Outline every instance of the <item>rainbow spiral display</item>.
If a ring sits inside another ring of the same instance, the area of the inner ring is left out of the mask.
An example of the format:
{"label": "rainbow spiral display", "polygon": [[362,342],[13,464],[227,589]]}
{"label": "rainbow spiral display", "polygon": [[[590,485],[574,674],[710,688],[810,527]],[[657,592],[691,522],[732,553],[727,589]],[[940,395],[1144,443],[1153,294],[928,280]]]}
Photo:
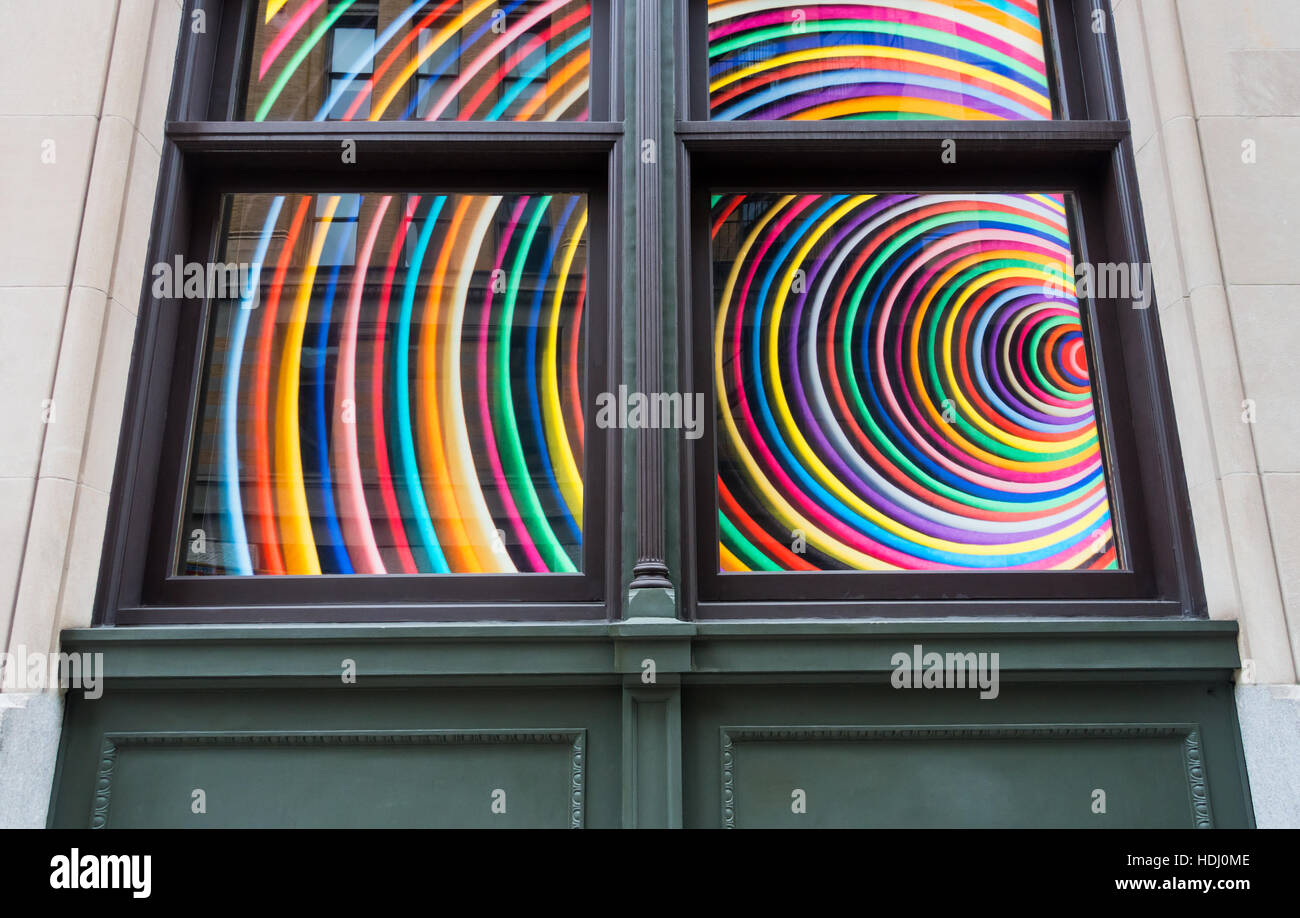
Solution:
{"label": "rainbow spiral display", "polygon": [[1051,119],[1052,111],[1037,0],[881,0],[871,3],[830,0],[708,0],[710,116],[716,120],[937,119],[998,120]]}
{"label": "rainbow spiral display", "polygon": [[279,245],[257,242],[265,268],[240,301],[225,302],[215,323],[204,399],[218,423],[201,428],[194,473],[214,476],[214,488],[192,477],[192,517],[215,517],[207,536],[225,546],[218,559],[191,565],[192,572],[238,574],[572,572],[581,562],[583,506],[582,321],[586,296],[586,207],[583,195],[457,195],[361,197],[355,257],[345,257],[348,235],[329,232],[341,198],[235,196],[231,205],[246,224],[270,226]]}
{"label": "rainbow spiral display", "polygon": [[309,96],[324,99],[312,120],[322,120],[332,111],[336,120],[411,120],[427,108],[424,120],[498,120],[509,116],[511,120],[587,120],[591,26],[590,4],[582,0],[418,0],[408,4],[388,3],[375,25],[375,40],[347,62],[333,85],[321,85],[322,61],[331,31],[345,25],[365,6],[354,0],[262,0],[249,78],[248,107],[250,120],[309,120]]}
{"label": "rainbow spiral display", "polygon": [[756,195],[717,196],[713,206],[715,289],[714,369],[718,408],[720,566],[723,571],[772,570],[1103,569],[1117,567],[1117,552],[1092,397],[1084,332],[1067,265],[1073,265],[1064,201],[1060,196],[1006,194]]}

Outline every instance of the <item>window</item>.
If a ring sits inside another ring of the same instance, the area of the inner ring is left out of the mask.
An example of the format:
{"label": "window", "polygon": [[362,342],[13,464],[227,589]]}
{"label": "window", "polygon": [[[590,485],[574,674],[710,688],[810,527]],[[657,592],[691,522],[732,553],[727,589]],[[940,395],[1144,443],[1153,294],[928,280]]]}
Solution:
{"label": "window", "polygon": [[1037,0],[992,3],[981,0],[916,3],[893,0],[877,3],[801,3],[779,0],[740,3],[717,0],[708,4],[709,111],[712,119],[855,120],[935,119],[1026,120],[1053,117],[1043,33]]}
{"label": "window", "polygon": [[1065,199],[1057,194],[784,194],[719,195],[713,206],[715,388],[718,418],[718,481],[721,570],[1109,570],[1119,566],[1079,306],[1064,265],[1073,265]]}
{"label": "window", "polygon": [[242,118],[249,121],[508,120],[533,121],[590,120],[594,13],[604,19],[603,4],[582,0],[512,0],[508,2],[399,2],[258,0],[256,13],[251,18],[252,50],[244,69]]}
{"label": "window", "polygon": [[446,36],[439,43],[437,34],[431,29],[422,29],[419,34],[415,89],[416,101],[415,116],[422,120],[427,119],[436,106],[441,108],[439,116],[454,119],[459,113],[458,98],[453,88],[459,76],[458,57],[460,43],[457,32]]}
{"label": "window", "polygon": [[329,69],[327,111],[326,117],[331,120],[349,120],[353,117],[367,118],[370,110],[369,102],[373,93],[372,82],[375,35],[375,16],[360,17],[353,15],[340,20],[330,31]]}
{"label": "window", "polygon": [[787,0],[685,0],[684,121],[677,126],[686,159],[690,264],[682,283],[690,384],[709,394],[716,423],[686,452],[687,588],[699,618],[958,615],[1180,615],[1201,601],[1185,504],[1165,498],[1183,485],[1165,385],[1123,112],[1104,5],[1066,0],[979,0],[794,3]]}
{"label": "window", "polygon": [[[928,616],[1186,616],[1204,611],[1135,187],[1131,146],[1105,0],[678,0],[674,32],[660,35],[648,0],[631,11],[587,0],[514,0],[508,3],[228,0],[210,5],[207,32],[185,31],[167,133],[151,268],[174,264],[178,284],[152,287],[143,309],[99,614],[105,622],[605,619],[618,613],[627,592],[657,614],[671,585],[689,617],[714,618]],[[670,443],[658,424],[600,423],[599,405],[631,387],[656,404],[704,405],[701,429]]]}
{"label": "window", "polygon": [[619,444],[594,424],[594,393],[612,388],[608,339],[615,278],[609,251],[609,202],[617,197],[616,131],[610,126],[607,5],[563,0],[455,4],[234,0],[207,6],[207,30],[184,34],[169,122],[152,262],[175,270],[178,284],[149,286],[127,425],[133,432],[114,497],[120,537],[107,554],[114,576],[101,597],[100,619],[106,622],[451,619],[602,619],[610,613],[606,533],[618,511],[618,485],[606,469]]}
{"label": "window", "polygon": [[[178,573],[254,575],[576,572],[582,568],[584,397],[587,206],[583,195],[328,195],[230,195],[227,220],[260,228],[258,277],[241,300],[224,300],[212,313],[201,403],[205,423],[197,434],[182,540],[189,546]],[[414,254],[396,271],[404,242],[413,242]],[[356,254],[357,221],[364,211],[365,233]],[[203,551],[195,551],[192,531],[205,533]]]}

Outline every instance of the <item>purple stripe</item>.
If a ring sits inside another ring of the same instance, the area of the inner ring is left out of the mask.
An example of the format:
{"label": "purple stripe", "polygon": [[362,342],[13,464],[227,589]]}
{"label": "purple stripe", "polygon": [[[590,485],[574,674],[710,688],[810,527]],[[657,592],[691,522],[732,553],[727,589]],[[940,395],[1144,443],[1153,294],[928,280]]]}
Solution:
{"label": "purple stripe", "polygon": [[[834,101],[857,98],[873,98],[885,95],[898,95],[951,103],[995,115],[1007,120],[1018,120],[1022,118],[1020,114],[981,99],[977,99],[958,92],[901,84],[875,82],[847,84],[828,87],[814,92],[804,92],[786,100],[765,105],[745,116],[757,120],[781,120],[789,118],[791,114]],[[730,101],[728,105],[735,105],[742,96]]]}

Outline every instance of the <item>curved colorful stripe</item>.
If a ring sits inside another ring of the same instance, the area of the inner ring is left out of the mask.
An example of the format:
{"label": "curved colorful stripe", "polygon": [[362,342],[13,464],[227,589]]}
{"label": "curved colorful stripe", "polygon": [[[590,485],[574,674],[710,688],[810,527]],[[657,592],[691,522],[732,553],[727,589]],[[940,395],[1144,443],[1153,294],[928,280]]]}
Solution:
{"label": "curved colorful stripe", "polygon": [[234,564],[229,573],[245,575],[254,573],[244,518],[239,457],[238,414],[240,380],[248,329],[260,286],[261,271],[285,198],[278,195],[272,201],[255,249],[246,289],[242,290],[239,307],[234,316],[223,384],[221,410],[221,445],[218,477],[223,498],[222,517],[227,540],[234,552]]}
{"label": "curved colorful stripe", "polygon": [[[493,410],[499,399],[501,387],[492,380],[498,366],[489,359],[489,344],[493,337],[491,330],[492,309],[497,286],[495,282],[487,286],[482,310],[478,338],[476,368],[477,382],[476,393],[480,410],[480,424],[494,484],[502,503],[504,515],[528,562],[532,571],[545,571],[547,567],[529,533],[507,480],[504,460],[497,442],[495,415],[500,413]],[[505,274],[504,266],[507,253],[520,223],[529,199],[525,196],[518,199],[512,209],[494,257],[491,276],[495,280]]]}
{"label": "curved colorful stripe", "polygon": [[278,307],[287,273],[294,260],[294,251],[310,205],[310,198],[303,198],[295,213],[283,246],[268,296],[257,348],[254,357],[254,374],[250,411],[250,445],[253,455],[254,519],[260,545],[265,553],[261,573],[284,574],[286,570],[277,524],[271,465],[270,424],[270,378]]}
{"label": "curved colorful stripe", "polygon": [[412,350],[411,329],[419,272],[440,214],[447,199],[443,196],[432,197],[429,212],[426,216],[406,276],[403,288],[395,347],[396,409],[398,428],[399,462],[405,494],[415,518],[416,530],[426,557],[434,572],[447,573],[450,569],[436,533],[422,486],[411,420],[412,413],[409,356]]}
{"label": "curved colorful stripe", "polygon": [[1036,120],[1053,118],[1042,29],[1036,0],[880,0],[873,2],[825,0],[710,0],[708,41],[710,113],[714,120],[817,120],[879,118],[898,119]]}
{"label": "curved colorful stripe", "polygon": [[713,201],[714,260],[730,263],[727,275],[716,279],[714,363],[719,419],[719,562],[721,570],[894,569],[1021,569],[1114,568],[1119,563],[1087,369],[1086,336],[1065,266],[1073,263],[1063,199],[1044,195],[760,195],[721,195]]}
{"label": "curved colorful stripe", "polygon": [[578,203],[577,197],[570,197],[550,235],[551,239],[542,262],[545,271],[534,293],[528,324],[525,371],[531,432],[531,453],[535,458],[554,501],[560,508],[564,522],[576,542],[581,543],[581,529],[569,509],[556,476],[547,437],[544,430],[545,426],[538,387],[538,333],[541,326],[541,313],[551,266],[569,221]]}
{"label": "curved colorful stripe", "polygon": [[[481,20],[477,29],[459,41],[453,53],[449,54],[438,69],[426,75],[435,79],[443,76],[453,64],[458,65],[469,49],[473,47],[489,32],[500,32],[500,23],[508,21],[509,16],[526,0],[515,0],[492,18]],[[423,91],[413,93],[410,101],[398,120],[408,120],[412,118],[419,105],[427,96],[427,88]]]}
{"label": "curved colorful stripe", "polygon": [[[270,42],[265,49],[260,62],[258,74],[259,80],[264,78],[271,65],[292,39],[301,29],[313,12],[323,4],[324,0],[307,0],[291,17],[285,25]],[[268,23],[273,14],[268,10],[267,19]]]}
{"label": "curved colorful stripe", "polygon": [[467,64],[463,65],[460,74],[448,89],[431,108],[425,120],[435,120],[467,85],[513,42],[530,27],[563,6],[571,0],[546,0],[529,12],[508,25],[506,31],[500,35]]}
{"label": "curved colorful stripe", "polygon": [[[442,364],[445,368],[437,396],[442,402],[442,416],[447,419],[442,432],[453,488],[475,559],[475,570],[486,572],[516,572],[517,567],[500,541],[482,488],[478,487],[474,445],[471,441],[465,411],[466,394],[462,374],[462,353],[465,348],[465,313],[477,264],[462,258],[454,270],[455,279],[452,285],[451,312],[446,331],[442,339]],[[501,197],[474,198],[477,214],[468,217],[465,223],[469,226],[465,251],[482,251],[488,233],[497,216]]]}
{"label": "curved colorful stripe", "polygon": [[[376,39],[367,50],[363,52],[349,65],[349,69],[319,108],[314,120],[324,120],[327,115],[341,99],[345,93],[354,88],[353,84],[362,71],[372,66],[374,61],[384,46],[403,30],[402,29],[426,4],[425,0],[416,0],[394,19]],[[418,30],[412,30],[407,34],[412,38],[418,34]],[[352,114],[350,112],[344,120],[351,120]]]}
{"label": "curved colorful stripe", "polygon": [[576,571],[572,560],[562,548],[543,511],[526,461],[510,383],[511,341],[515,307],[525,262],[541,221],[551,203],[551,195],[538,198],[526,225],[510,272],[497,349],[498,397],[499,412],[496,426],[504,434],[507,475],[517,482],[522,505],[521,515],[530,536],[550,570]]}
{"label": "curved colorful stripe", "polygon": [[358,337],[365,284],[371,258],[391,200],[391,196],[383,196],[379,202],[357,258],[351,289],[340,333],[337,376],[334,394],[333,450],[340,467],[337,484],[344,540],[351,560],[358,573],[381,574],[387,571],[377,545],[369,510],[365,500],[363,476],[357,434],[359,424],[356,379]]}
{"label": "curved colorful stripe", "polygon": [[[559,331],[562,321],[562,309],[568,278],[586,226],[587,215],[585,208],[579,215],[576,226],[568,241],[559,270],[551,307],[541,375],[545,421],[545,439],[558,467],[558,482],[570,520],[580,521],[583,517],[583,499],[582,478],[565,426],[564,412],[560,396],[560,368],[558,362]],[[572,385],[572,392],[577,391],[576,380]],[[576,348],[574,367],[576,371]],[[581,540],[580,531],[576,536]]]}
{"label": "curved colorful stripe", "polygon": [[299,399],[302,348],[315,277],[327,235],[328,225],[339,203],[338,196],[331,196],[316,228],[306,265],[299,280],[299,289],[286,325],[280,361],[275,420],[275,460],[276,504],[286,574],[321,574],[321,570],[306,493],[300,436]]}
{"label": "curved colorful stripe", "polygon": [[[410,120],[427,104],[430,120],[445,117],[496,120],[508,116],[518,120],[585,119],[590,80],[591,12],[588,0],[510,0],[502,5],[491,0],[414,0],[366,12],[352,0],[327,5],[323,0],[266,0],[253,44],[262,50],[250,65],[249,116],[252,120],[301,118],[303,112],[317,111],[314,121],[330,117],[348,100],[342,120],[353,120],[369,101],[368,119]],[[349,59],[342,59],[328,37],[337,27],[372,29],[373,39]],[[439,63],[435,70],[426,64],[436,54]]]}
{"label": "curved colorful stripe", "polygon": [[[250,289],[226,305],[228,340],[208,350],[213,384],[204,388],[219,423],[201,430],[197,470],[213,460],[219,478],[213,511],[231,547],[206,566],[187,561],[186,569],[230,574],[576,572],[582,544],[582,317],[586,294],[586,205],[582,195],[456,195],[410,196],[397,208],[391,195],[359,198],[354,216],[365,229],[362,240],[340,230],[341,196],[299,196],[287,229],[278,231],[286,197],[239,195],[230,203],[232,230],[241,223],[259,227],[254,255],[260,264],[283,232],[273,277],[257,277],[267,304],[251,341]],[[249,457],[249,501],[240,500],[240,455]],[[288,309],[280,308],[287,283],[295,285]],[[1048,379],[1054,391],[1069,381]]]}
{"label": "curved colorful stripe", "polygon": [[333,25],[356,0],[341,0],[293,54],[273,82],[257,111],[253,120],[262,121],[266,119],[283,90],[299,67]]}
{"label": "curved colorful stripe", "polygon": [[406,534],[389,458],[389,441],[385,419],[385,386],[387,359],[387,335],[389,307],[398,260],[403,252],[408,233],[420,200],[417,195],[408,199],[404,214],[396,229],[373,317],[374,339],[372,349],[370,414],[371,418],[371,439],[375,468],[374,476],[379,492],[383,518],[402,573],[412,574],[419,571]]}
{"label": "curved colorful stripe", "polygon": [[[319,548],[323,543],[331,573],[354,573],[353,566],[344,545],[344,539],[335,502],[329,450],[330,409],[327,405],[326,378],[333,305],[342,268],[343,257],[348,239],[347,234],[339,233],[330,262],[332,267],[317,321],[312,389],[313,421],[314,433],[312,444],[317,476],[320,483],[319,496],[322,533],[315,538]],[[327,234],[332,219],[328,215],[320,222]]]}

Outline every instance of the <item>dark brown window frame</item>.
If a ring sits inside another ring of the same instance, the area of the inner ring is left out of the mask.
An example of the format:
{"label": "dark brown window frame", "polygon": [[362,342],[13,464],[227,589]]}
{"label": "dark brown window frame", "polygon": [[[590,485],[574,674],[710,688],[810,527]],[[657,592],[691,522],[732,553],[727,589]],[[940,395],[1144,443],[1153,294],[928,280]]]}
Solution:
{"label": "dark brown window frame", "polygon": [[[869,122],[869,127],[840,122],[708,122],[705,2],[680,0],[684,24],[676,39],[687,63],[680,71],[678,106],[695,119],[677,123],[681,250],[692,253],[679,278],[679,321],[684,390],[706,393],[706,417],[717,417],[709,362],[713,305],[708,218],[708,195],[719,191],[990,192],[1065,192],[1074,199],[1072,235],[1077,261],[1149,263],[1109,0],[1040,0],[1057,120],[1032,122]],[[970,617],[1207,617],[1155,299],[1144,311],[1109,299],[1080,302],[1094,373],[1094,396],[1115,517],[1126,543],[1130,570],[1086,572],[718,572],[715,424],[682,450],[683,602],[696,619]],[[946,140],[956,140],[957,163],[941,164],[940,153]],[[1098,10],[1107,28],[1099,34],[1091,27]]]}
{"label": "dark brown window frame", "polygon": [[[620,302],[623,211],[623,114],[622,3],[595,0],[592,112],[604,119],[581,123],[243,122],[226,120],[237,108],[238,63],[251,45],[253,0],[189,0],[185,7],[148,264],[182,253],[212,252],[218,195],[231,191],[446,191],[575,190],[591,195],[593,270],[612,304]],[[678,251],[693,252],[678,273],[678,362],[683,390],[712,393],[712,378],[693,373],[712,309],[707,245],[697,247],[701,203],[709,188],[917,191],[933,189],[1067,191],[1078,201],[1080,259],[1148,262],[1112,27],[1099,37],[1089,28],[1096,9],[1113,24],[1107,0],[1042,0],[1057,113],[1074,120],[1011,123],[901,122],[872,124],[678,121],[676,136]],[[150,301],[145,283],[94,617],[97,624],[378,621],[605,620],[620,609],[621,438],[613,435],[589,454],[587,474],[600,476],[602,537],[585,539],[584,575],[452,575],[178,578],[159,571],[180,517],[178,474],[188,453],[201,314]],[[1158,308],[1119,310],[1117,326],[1103,335],[1096,316],[1114,303],[1087,305],[1103,439],[1118,451],[1113,495],[1134,564],[1132,572],[903,574],[823,573],[804,585],[780,573],[737,591],[716,581],[716,513],[711,481],[713,430],[681,451],[682,608],[695,619],[1085,616],[1133,618],[1205,617],[1205,603],[1158,327]],[[677,0],[677,112],[707,114],[707,90],[697,77],[704,58],[691,54],[703,8],[702,0]],[[620,311],[610,307],[603,337],[609,357],[588,388],[603,377],[611,390],[620,379]],[[917,168],[949,138],[958,141],[958,163],[940,170]],[[189,12],[196,7],[208,12],[208,41],[191,34]],[[341,164],[340,143],[355,140],[359,168]],[[529,158],[529,177],[517,175],[521,154]]]}
{"label": "dark brown window frame", "polygon": [[[618,4],[593,0],[592,122],[250,122],[227,120],[237,109],[242,63],[250,47],[256,0],[188,0],[184,7],[147,264],[169,261],[178,252],[188,261],[215,259],[221,196],[231,193],[578,191],[589,196],[589,288],[604,300],[603,308],[589,310],[587,349],[588,391],[613,390],[619,352],[619,260],[615,257],[620,231],[622,107],[613,65],[620,25]],[[620,439],[595,425],[595,399],[586,405],[589,435],[583,476],[593,497],[584,523],[583,570],[579,574],[452,575],[182,576],[168,570],[179,530],[209,307],[153,301],[146,269],[95,607],[96,625],[172,623],[606,620],[618,609],[619,561],[616,538],[620,503]],[[197,8],[206,12],[206,33],[193,33],[190,13]],[[355,163],[343,163],[343,141],[355,142]]]}

